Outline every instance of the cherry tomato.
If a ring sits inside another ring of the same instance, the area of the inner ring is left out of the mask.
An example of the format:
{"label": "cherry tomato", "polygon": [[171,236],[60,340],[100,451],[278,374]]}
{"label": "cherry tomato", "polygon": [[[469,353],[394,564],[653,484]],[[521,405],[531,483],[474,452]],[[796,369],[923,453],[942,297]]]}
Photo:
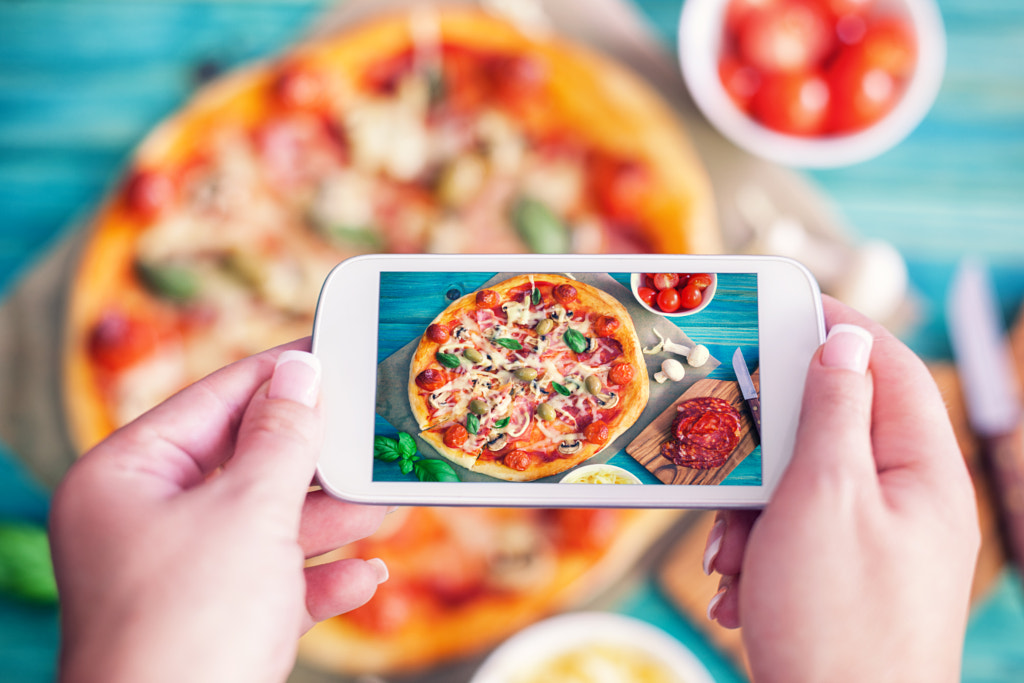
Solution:
{"label": "cherry tomato", "polygon": [[697,288],[691,283],[682,289],[679,294],[680,307],[684,309],[692,309],[697,307],[701,304],[703,297],[702,291]]}
{"label": "cherry tomato", "polygon": [[594,331],[599,336],[609,336],[619,329],[620,323],[618,319],[612,316],[601,316],[594,322]]}
{"label": "cherry tomato", "polygon": [[727,5],[725,17],[725,28],[728,35],[737,36],[749,18],[774,5],[780,4],[780,0],[733,0]]}
{"label": "cherry tomato", "polygon": [[654,285],[657,290],[662,290],[674,288],[678,285],[679,279],[678,275],[674,273],[661,273],[654,275]]}
{"label": "cherry tomato", "polygon": [[648,287],[639,287],[637,291],[640,298],[646,305],[654,307],[656,298],[658,293],[655,289]]}
{"label": "cherry tomato", "polygon": [[492,308],[498,305],[499,301],[499,296],[494,290],[486,289],[476,292],[475,301],[477,307],[484,308]]}
{"label": "cherry tomato", "polygon": [[445,385],[448,381],[447,375],[442,371],[435,368],[427,368],[418,374],[415,380],[416,385],[420,388],[426,391],[434,391]]}
{"label": "cherry tomato", "polygon": [[275,78],[272,86],[273,94],[277,101],[286,108],[300,110],[314,110],[323,106],[327,99],[325,82],[321,74],[296,64],[286,64],[279,71]]}
{"label": "cherry tomato", "polygon": [[752,102],[752,113],[765,126],[784,133],[808,136],[823,132],[830,103],[830,91],[828,83],[821,75],[815,72],[778,74],[767,75]]}
{"label": "cherry tomato", "polygon": [[666,289],[659,292],[656,299],[657,307],[664,312],[675,312],[680,307],[680,299],[678,290],[674,289]]}
{"label": "cherry tomato", "polygon": [[566,306],[577,300],[578,293],[575,287],[569,284],[559,284],[553,288],[552,293],[556,301],[564,306]]}
{"label": "cherry tomato", "polygon": [[155,218],[174,203],[177,193],[175,179],[168,173],[160,170],[150,169],[142,169],[135,172],[127,179],[124,198],[128,209],[140,217],[147,220]]}
{"label": "cherry tomato", "polygon": [[465,443],[468,438],[469,434],[465,426],[461,424],[454,424],[445,431],[443,438],[444,444],[450,448],[459,448]]}
{"label": "cherry tomato", "polygon": [[860,48],[867,68],[881,68],[897,78],[908,78],[914,70],[917,59],[917,48],[915,36],[912,28],[905,20],[892,16],[885,16],[873,20],[868,23]]}
{"label": "cherry tomato", "polygon": [[819,4],[808,0],[789,0],[768,6],[745,22],[738,34],[738,45],[739,53],[745,63],[765,74],[803,72],[813,69],[834,46],[834,34],[826,12]]}
{"label": "cherry tomato", "polygon": [[825,0],[824,5],[833,17],[837,18],[845,16],[863,16],[869,11],[874,0]]}
{"label": "cherry tomato", "polygon": [[635,374],[632,364],[628,363],[620,363],[613,365],[609,371],[608,378],[609,384],[620,386],[626,384],[632,380]]}
{"label": "cherry tomato", "polygon": [[711,285],[712,279],[709,274],[702,273],[700,274],[695,274],[690,277],[687,285],[692,286],[701,291],[705,290]]}
{"label": "cherry tomato", "polygon": [[609,437],[609,430],[608,425],[603,421],[597,420],[584,427],[583,431],[584,439],[589,442],[600,445],[606,443]]}
{"label": "cherry tomato", "polygon": [[749,109],[752,98],[760,86],[761,77],[757,70],[745,64],[730,53],[720,58],[718,70],[720,79],[727,93],[739,109],[746,111]]}
{"label": "cherry tomato", "polygon": [[503,460],[505,465],[510,468],[519,471],[525,471],[529,466],[532,460],[532,456],[528,453],[520,449],[515,449],[505,455]]}
{"label": "cherry tomato", "polygon": [[446,325],[438,323],[431,323],[426,330],[426,335],[429,340],[435,343],[442,344],[446,342],[450,339],[450,331]]}
{"label": "cherry tomato", "polygon": [[864,129],[880,119],[894,107],[901,93],[899,85],[891,74],[884,69],[868,67],[860,50],[853,50],[839,55],[830,70],[828,75],[833,95],[833,102],[828,116],[827,127],[830,132],[847,133]]}

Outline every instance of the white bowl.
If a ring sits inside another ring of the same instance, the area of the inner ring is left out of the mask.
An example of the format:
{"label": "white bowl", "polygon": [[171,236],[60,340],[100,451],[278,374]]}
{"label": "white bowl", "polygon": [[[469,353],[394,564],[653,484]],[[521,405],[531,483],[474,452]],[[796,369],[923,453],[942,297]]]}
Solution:
{"label": "white bowl", "polygon": [[645,303],[641,298],[638,292],[642,282],[642,273],[632,273],[630,279],[631,290],[635,298],[640,305],[647,310],[658,315],[669,317],[685,317],[703,311],[710,303],[714,297],[717,290],[717,274],[713,273],[708,273],[712,280],[711,284],[704,290],[700,306],[690,309],[681,309],[671,313],[660,310]]}
{"label": "white bowl", "polygon": [[713,683],[712,677],[696,657],[677,640],[662,630],[635,618],[605,612],[577,612],[564,614],[537,623],[523,630],[498,647],[485,661],[472,678],[470,683],[510,683],[523,680],[524,674],[560,655],[590,646],[604,644],[619,645],[646,654],[687,683]]}
{"label": "white bowl", "polygon": [[737,145],[758,156],[788,166],[819,168],[846,166],[870,159],[893,147],[911,133],[928,112],[940,88],[944,70],[946,54],[945,34],[941,16],[934,0],[891,0],[879,3],[881,8],[901,13],[909,18],[917,38],[917,64],[901,99],[893,109],[879,121],[864,130],[844,135],[805,137],[784,134],[762,126],[734,104],[720,80],[718,70],[724,15],[728,0],[685,0],[681,14],[678,33],[679,58],[683,76],[693,99],[706,118],[725,136]]}
{"label": "white bowl", "polygon": [[560,481],[560,483],[588,483],[595,484],[600,482],[582,482],[580,480],[592,475],[607,474],[612,474],[627,480],[624,482],[615,482],[613,483],[638,484],[642,484],[639,478],[624,468],[607,464],[591,464],[576,468],[565,475]]}

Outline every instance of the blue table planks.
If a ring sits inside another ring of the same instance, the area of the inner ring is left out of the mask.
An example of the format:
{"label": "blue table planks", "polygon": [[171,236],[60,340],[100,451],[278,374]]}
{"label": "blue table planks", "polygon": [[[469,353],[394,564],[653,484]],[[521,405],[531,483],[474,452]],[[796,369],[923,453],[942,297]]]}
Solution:
{"label": "blue table planks", "polygon": [[[219,69],[278,50],[300,35],[327,4],[326,0],[268,0],[261,2],[190,2],[173,0],[157,3],[26,0],[0,3],[0,296],[96,202],[136,143],[154,123],[185,100],[198,81]],[[1001,0],[938,0],[947,25],[949,48],[946,79],[933,111],[903,144],[874,160],[849,168],[810,173],[860,236],[890,239],[903,251],[922,302],[922,322],[907,338],[915,350],[932,359],[949,357],[940,306],[954,262],[967,251],[992,259],[1006,317],[1024,300],[1024,72],[1020,67],[1019,44],[1024,31],[1024,3]],[[1024,602],[1014,578],[1008,577],[973,615],[966,643],[964,681],[1018,681],[1024,676]],[[21,645],[30,641],[43,645],[30,656],[51,657],[56,643],[52,620],[39,623],[0,603],[0,680],[33,682],[52,679],[52,661],[28,660]],[[697,636],[657,604],[657,595],[645,589],[622,603],[622,610],[649,618],[696,644]],[[640,5],[660,37],[672,45],[681,0],[644,0]],[[0,499],[26,518],[38,516],[37,502],[23,504],[24,479],[1,473]],[[713,673],[720,682],[740,679],[709,653]]]}

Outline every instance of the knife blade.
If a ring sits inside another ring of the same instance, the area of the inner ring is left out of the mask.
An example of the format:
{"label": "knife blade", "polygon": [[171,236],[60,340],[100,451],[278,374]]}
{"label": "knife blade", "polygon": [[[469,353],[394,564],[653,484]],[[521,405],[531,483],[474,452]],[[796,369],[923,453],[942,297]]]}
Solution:
{"label": "knife blade", "polygon": [[733,368],[737,377],[740,389],[744,399],[749,407],[759,438],[761,434],[761,407],[758,393],[754,385],[746,364],[741,348],[738,347],[733,354]]}
{"label": "knife blade", "polygon": [[1012,359],[1005,328],[1000,315],[995,292],[987,271],[979,261],[965,260],[960,266],[951,283],[946,312],[950,339],[963,391],[969,424],[980,439],[983,463],[990,478],[1004,543],[1009,558],[1019,569],[1024,567],[1024,430],[1022,390]]}

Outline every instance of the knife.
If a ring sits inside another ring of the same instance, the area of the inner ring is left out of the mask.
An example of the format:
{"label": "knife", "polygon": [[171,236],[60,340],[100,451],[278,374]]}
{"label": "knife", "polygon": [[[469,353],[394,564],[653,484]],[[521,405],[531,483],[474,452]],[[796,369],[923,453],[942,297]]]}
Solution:
{"label": "knife", "polygon": [[990,476],[1004,542],[1009,558],[1019,568],[1024,567],[1024,421],[1022,417],[1022,391],[991,281],[985,268],[979,261],[963,261],[954,277],[947,300],[947,318],[950,339],[963,390],[969,423],[981,442],[983,462]]}
{"label": "knife", "polygon": [[752,415],[754,423],[760,438],[761,432],[761,406],[757,391],[754,385],[747,367],[741,348],[738,347],[733,354],[733,366],[743,397],[747,403]]}

